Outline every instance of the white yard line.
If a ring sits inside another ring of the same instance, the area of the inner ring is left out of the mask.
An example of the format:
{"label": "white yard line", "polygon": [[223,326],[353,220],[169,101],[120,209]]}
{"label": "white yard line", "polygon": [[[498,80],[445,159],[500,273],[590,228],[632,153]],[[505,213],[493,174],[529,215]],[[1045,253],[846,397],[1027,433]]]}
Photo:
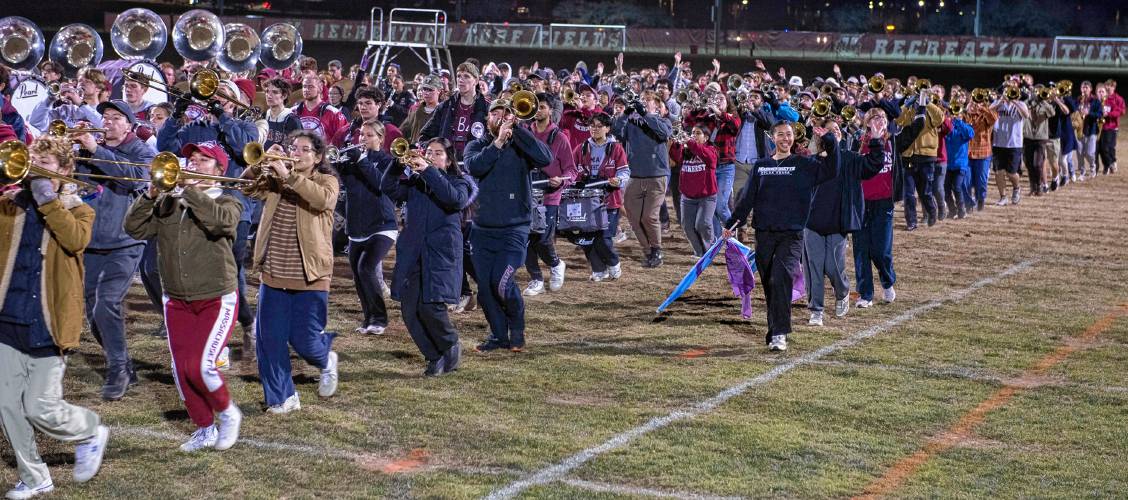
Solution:
{"label": "white yard line", "polygon": [[593,482],[576,479],[561,479],[560,483],[594,492],[641,496],[648,496],[660,498],[670,498],[688,500],[738,500],[743,497],[735,497],[717,496],[706,494],[657,490],[630,486]]}
{"label": "white yard line", "polygon": [[636,439],[677,422],[712,412],[730,399],[744,393],[753,388],[772,382],[793,369],[818,360],[826,356],[853,346],[862,341],[900,325],[949,302],[959,301],[978,290],[1007,277],[1030,269],[1036,261],[1028,260],[1012,266],[994,275],[982,279],[963,289],[953,292],[946,296],[915,307],[889,320],[856,333],[848,337],[784,362],[761,374],[726,389],[708,399],[649,421],[644,424],[617,434],[601,444],[581,451],[555,464],[540,470],[525,478],[511,483],[487,496],[489,500],[511,499],[530,487],[560,481],[577,468],[599,456],[625,446]]}

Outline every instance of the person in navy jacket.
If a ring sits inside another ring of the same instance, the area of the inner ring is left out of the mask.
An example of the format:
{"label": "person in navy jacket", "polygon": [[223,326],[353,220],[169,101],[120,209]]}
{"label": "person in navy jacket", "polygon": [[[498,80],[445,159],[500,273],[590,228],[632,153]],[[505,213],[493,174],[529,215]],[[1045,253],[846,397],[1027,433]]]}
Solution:
{"label": "person in navy jacket", "polygon": [[448,317],[447,304],[456,304],[459,298],[462,275],[462,249],[461,212],[472,200],[476,192],[475,183],[458,169],[454,145],[445,138],[435,138],[426,142],[423,156],[410,158],[406,162],[394,161],[383,174],[380,189],[395,201],[405,203],[406,220],[402,236],[397,240],[395,268],[392,287],[392,298],[401,302],[403,320],[413,340],[427,361],[424,376],[435,376],[457,370],[460,360],[459,334]]}
{"label": "person in navy jacket", "polygon": [[735,227],[743,225],[750,212],[753,216],[752,224],[755,229],[755,256],[768,307],[767,315],[768,329],[766,339],[771,350],[782,351],[787,349],[786,337],[791,331],[791,292],[793,284],[792,269],[798,269],[802,251],[803,231],[808,219],[814,188],[834,178],[838,171],[839,153],[835,136],[819,126],[812,129],[821,139],[822,158],[795,155],[790,152],[795,139],[791,122],[781,121],[771,127],[771,135],[777,149],[772,156],[757,161],[732,216],[725,223],[723,238],[733,237]]}
{"label": "person in navy jacket", "polygon": [[345,220],[345,229],[349,239],[349,259],[364,318],[355,332],[376,335],[382,334],[387,327],[388,317],[382,294],[383,284],[382,261],[395,242],[398,234],[394,205],[391,200],[380,188],[382,177],[393,161],[392,157],[382,150],[385,127],[378,118],[372,118],[362,123],[358,130],[360,138],[367,149],[363,152],[353,149],[346,159],[335,165],[346,193]]}
{"label": "person in navy jacket", "polygon": [[491,330],[491,336],[475,349],[480,352],[502,349],[523,350],[525,343],[524,303],[514,277],[516,271],[525,263],[527,242],[531,220],[532,193],[530,171],[543,169],[552,163],[553,156],[549,148],[528,129],[517,126],[509,100],[497,99],[489,106],[489,133],[469,143],[464,152],[468,169],[480,186],[480,200],[471,229],[472,257],[480,288],[479,299]]}

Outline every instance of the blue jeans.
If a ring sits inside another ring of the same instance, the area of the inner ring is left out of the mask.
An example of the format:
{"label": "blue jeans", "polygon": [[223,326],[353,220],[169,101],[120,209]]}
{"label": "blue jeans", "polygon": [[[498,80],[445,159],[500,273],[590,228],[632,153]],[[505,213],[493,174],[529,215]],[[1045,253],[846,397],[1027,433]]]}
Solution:
{"label": "blue jeans", "polygon": [[280,404],[295,393],[289,349],[291,345],[295,352],[307,362],[320,370],[327,367],[328,357],[335,334],[324,333],[327,317],[328,291],[294,291],[274,288],[260,284],[256,333],[257,337],[257,356],[260,376],[267,405],[272,406]]}
{"label": "blue jeans", "polygon": [[992,158],[990,156],[984,159],[969,159],[969,165],[971,173],[970,178],[975,203],[983,203],[986,199]]}
{"label": "blue jeans", "polygon": [[892,200],[866,200],[862,229],[852,233],[856,283],[856,288],[862,300],[873,301],[874,288],[872,266],[877,266],[882,288],[892,288],[896,280],[893,264],[893,216],[894,210]]}
{"label": "blue jeans", "polygon": [[904,177],[904,209],[907,226],[912,227],[917,226],[917,200],[918,194],[929,221],[933,221],[936,216],[937,208],[936,204],[938,200],[933,195],[933,190],[935,167],[935,160],[920,161],[914,160],[909,164]]}
{"label": "blue jeans", "polygon": [[470,233],[473,249],[473,263],[479,282],[479,300],[490,327],[492,340],[504,345],[524,346],[525,320],[524,304],[520,290],[514,278],[517,271],[525,262],[529,229],[527,225],[501,229],[485,228],[473,225]]}
{"label": "blue jeans", "polygon": [[87,250],[84,255],[85,274],[84,278],[85,312],[93,335],[103,348],[107,366],[111,371],[128,368],[130,364],[126,339],[123,303],[145,248],[142,243],[128,247],[103,252],[94,250]]}
{"label": "blue jeans", "polygon": [[722,231],[722,224],[731,217],[730,201],[732,196],[733,184],[735,176],[735,166],[732,162],[731,163],[719,164],[716,171],[716,176],[718,188],[715,215],[713,222],[713,235],[720,235]]}
{"label": "blue jeans", "polygon": [[238,309],[238,322],[245,328],[249,328],[253,322],[255,314],[253,309],[246,299],[246,288],[245,265],[248,249],[248,238],[251,225],[249,221],[241,221],[237,227],[237,235],[232,247],[237,269],[238,284],[237,293],[239,302]]}
{"label": "blue jeans", "polygon": [[945,194],[946,164],[935,162],[933,167],[932,184],[931,182],[932,196],[937,208],[937,214],[940,220],[945,219],[946,213],[944,201]]}

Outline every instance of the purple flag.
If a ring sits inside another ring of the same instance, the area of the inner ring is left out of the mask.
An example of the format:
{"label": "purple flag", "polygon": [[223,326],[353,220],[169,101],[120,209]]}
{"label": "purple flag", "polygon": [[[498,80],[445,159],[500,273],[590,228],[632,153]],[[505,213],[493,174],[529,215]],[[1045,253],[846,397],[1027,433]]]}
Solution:
{"label": "purple flag", "polygon": [[792,293],[792,298],[791,302],[794,303],[799,301],[805,298],[806,293],[804,275],[802,268],[802,264],[800,261],[800,265],[794,269],[790,270],[792,275],[793,282]]}
{"label": "purple flag", "polygon": [[741,297],[741,310],[743,319],[750,319],[752,314],[751,295],[755,285],[755,279],[753,271],[745,252],[735,244],[733,238],[726,241],[725,249],[726,265],[730,282],[734,295]]}

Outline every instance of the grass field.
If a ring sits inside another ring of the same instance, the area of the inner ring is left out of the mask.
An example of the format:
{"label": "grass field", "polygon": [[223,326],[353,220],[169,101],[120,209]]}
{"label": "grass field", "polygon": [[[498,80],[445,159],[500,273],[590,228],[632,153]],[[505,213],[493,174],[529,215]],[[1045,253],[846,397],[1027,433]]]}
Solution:
{"label": "grass field", "polygon": [[[566,289],[527,301],[530,349],[524,354],[466,354],[460,372],[434,379],[421,378],[424,362],[405,332],[395,307],[387,335],[367,338],[351,333],[360,314],[346,262],[340,260],[331,298],[329,329],[344,332],[337,341],[342,379],[337,397],[318,401],[315,370],[294,358],[303,410],[284,416],[266,415],[254,369],[236,361],[227,381],[245,416],[242,442],[229,451],[180,454],[176,447],[192,430],[169,373],[166,343],[147,334],[159,321],[139,286],[129,294],[131,349],[143,380],[121,403],[100,402],[102,354],[91,338],[72,359],[66,385],[69,400],[96,409],[113,430],[105,464],[96,480],[78,487],[69,479],[73,447],[42,439],[41,451],[52,464],[58,498],[225,498],[392,497],[469,498],[489,495],[561,498],[851,497],[865,495],[947,498],[1124,497],[1128,487],[1128,254],[1125,248],[1128,176],[1123,170],[1006,208],[991,207],[971,217],[906,234],[899,211],[895,243],[898,301],[827,320],[826,328],[806,327],[806,309],[794,308],[796,331],[787,354],[768,354],[763,345],[765,325],[763,295],[757,289],[752,321],[740,320],[738,303],[718,269],[711,270],[668,314],[656,319],[653,310],[693,262],[675,224],[663,268],[642,271],[635,243],[624,244],[624,278],[618,283],[589,283],[582,252],[562,240],[559,247],[569,266]],[[477,311],[455,317],[467,347],[486,336],[485,318]],[[5,446],[6,482],[16,482],[11,453]]]}

